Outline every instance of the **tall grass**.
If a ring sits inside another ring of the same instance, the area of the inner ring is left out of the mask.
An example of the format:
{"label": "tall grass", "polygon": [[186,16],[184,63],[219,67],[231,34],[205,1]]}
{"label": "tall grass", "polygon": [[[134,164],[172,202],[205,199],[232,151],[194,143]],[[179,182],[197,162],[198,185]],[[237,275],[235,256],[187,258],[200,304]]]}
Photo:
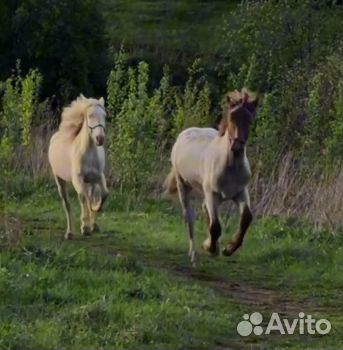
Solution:
{"label": "tall grass", "polygon": [[276,163],[269,176],[264,176],[257,172],[254,175],[250,186],[254,211],[259,215],[264,216],[269,216],[273,215],[291,217],[299,217],[312,223],[319,229],[328,228],[332,233],[342,229],[343,178],[343,170],[342,163],[330,168],[310,171],[302,173],[297,165],[297,161],[291,153],[287,153]]}

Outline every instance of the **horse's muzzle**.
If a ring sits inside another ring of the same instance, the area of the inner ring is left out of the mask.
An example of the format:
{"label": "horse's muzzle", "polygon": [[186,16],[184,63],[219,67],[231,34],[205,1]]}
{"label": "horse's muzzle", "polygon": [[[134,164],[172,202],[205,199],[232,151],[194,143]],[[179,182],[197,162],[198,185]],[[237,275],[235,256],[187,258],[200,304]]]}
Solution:
{"label": "horse's muzzle", "polygon": [[231,149],[234,152],[238,152],[243,150],[245,146],[245,142],[241,140],[237,139],[235,139],[232,144]]}
{"label": "horse's muzzle", "polygon": [[98,135],[97,134],[96,139],[95,141],[97,146],[102,146],[104,143],[104,137],[102,135]]}

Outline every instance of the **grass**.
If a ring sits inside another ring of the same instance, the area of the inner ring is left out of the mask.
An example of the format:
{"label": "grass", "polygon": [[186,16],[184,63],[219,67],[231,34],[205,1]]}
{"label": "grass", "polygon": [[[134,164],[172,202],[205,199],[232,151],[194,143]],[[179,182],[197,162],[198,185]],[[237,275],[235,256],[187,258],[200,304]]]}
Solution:
{"label": "grass", "polygon": [[[113,194],[98,221],[103,231],[90,237],[81,237],[75,232],[75,239],[70,242],[63,241],[64,219],[56,191],[50,188],[43,188],[24,198],[10,200],[6,206],[6,230],[1,230],[0,285],[0,349],[231,349],[342,349],[342,271],[342,235],[333,236],[323,232],[313,233],[311,228],[296,220],[283,220],[276,218],[258,219],[251,228],[244,246],[234,257],[210,258],[200,251],[197,268],[191,268],[187,255],[187,240],[177,207],[171,201],[147,201],[126,211],[121,196]],[[256,311],[263,313],[265,325],[273,311],[289,319],[297,318],[301,311],[317,319],[326,318],[332,323],[330,335],[269,335],[240,337],[235,329],[244,314]],[[196,228],[198,248],[204,238],[204,221],[199,218]],[[227,226],[223,241],[227,241],[237,225],[234,217]],[[4,231],[18,237],[15,244],[9,248]],[[74,198],[75,220],[78,209]]]}

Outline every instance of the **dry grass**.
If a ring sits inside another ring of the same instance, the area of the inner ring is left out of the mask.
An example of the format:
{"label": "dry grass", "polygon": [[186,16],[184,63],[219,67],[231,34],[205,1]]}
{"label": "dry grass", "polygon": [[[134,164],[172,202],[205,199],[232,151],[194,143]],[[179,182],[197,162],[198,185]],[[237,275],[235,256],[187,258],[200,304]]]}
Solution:
{"label": "dry grass", "polygon": [[269,178],[260,178],[257,173],[250,185],[254,210],[257,214],[264,216],[273,215],[291,217],[300,217],[312,223],[319,228],[327,227],[334,233],[342,227],[343,180],[343,169],[341,164],[338,164],[336,169],[332,171],[327,170],[318,175],[318,171],[313,170],[310,174],[305,175],[300,173],[295,161],[291,154],[287,154],[277,166],[270,174]]}
{"label": "dry grass", "polygon": [[33,180],[35,182],[40,179],[48,178],[50,175],[50,168],[47,154],[49,143],[50,138],[54,131],[52,127],[48,126],[37,127],[33,130],[32,134],[31,143],[28,148],[21,146],[16,147],[15,153],[11,161],[10,168],[14,169],[15,172],[22,172],[29,175]]}

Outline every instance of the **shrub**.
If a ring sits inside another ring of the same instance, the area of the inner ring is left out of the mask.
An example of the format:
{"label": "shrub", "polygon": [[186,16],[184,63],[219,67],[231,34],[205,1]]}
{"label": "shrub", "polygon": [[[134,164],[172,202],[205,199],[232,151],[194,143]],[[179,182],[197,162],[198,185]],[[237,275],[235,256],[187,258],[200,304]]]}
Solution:
{"label": "shrub", "polygon": [[203,75],[203,71],[200,66],[200,61],[196,60],[188,71],[189,77],[185,85],[183,92],[175,95],[176,108],[174,118],[173,137],[177,136],[182,130],[188,127],[195,126],[202,127],[209,126],[211,120],[210,113],[211,102],[210,99],[210,92],[208,83]]}
{"label": "shrub", "polygon": [[2,161],[9,161],[14,147],[20,145],[26,147],[30,145],[31,129],[33,118],[38,106],[38,95],[40,87],[43,78],[37,70],[30,70],[26,76],[22,77],[20,73],[20,68],[18,63],[16,74],[13,75],[4,82],[1,83],[1,89],[3,90],[3,94],[1,102],[0,118],[1,134],[1,144],[2,148],[1,157]]}
{"label": "shrub", "polygon": [[233,10],[228,19],[224,19],[218,27],[218,50],[217,70],[222,77],[227,78],[227,87],[231,89],[240,88],[245,84],[254,90],[269,91],[282,79],[285,72],[293,66],[295,62],[301,61],[304,66],[311,67],[327,54],[331,47],[335,47],[341,37],[342,10],[324,0],[314,2],[309,0],[302,1],[292,0],[284,0],[276,2],[271,0],[263,1],[244,1]]}
{"label": "shrub", "polygon": [[160,182],[160,178],[156,179],[153,174],[157,174],[164,166],[170,147],[176,136],[182,129],[191,125],[198,126],[208,125],[210,118],[210,94],[208,85],[197,62],[189,70],[189,78],[183,92],[171,85],[169,69],[165,66],[163,75],[157,88],[152,91],[150,90],[149,65],[144,62],[140,62],[137,67],[125,68],[125,57],[122,50],[117,57],[114,67],[109,76],[108,85],[108,96],[109,110],[113,116],[112,133],[113,142],[110,146],[110,159],[116,181],[124,188],[129,188],[136,192],[145,192],[156,186],[155,180]]}
{"label": "shrub", "polygon": [[[113,126],[113,142],[110,146],[110,156],[111,162],[115,176],[120,185],[126,189],[130,188],[135,192],[139,189],[144,191],[148,189],[151,184],[151,175],[158,165],[158,161],[163,139],[161,133],[164,132],[164,128],[160,126],[165,116],[163,100],[169,89],[168,78],[166,73],[162,79],[160,87],[151,93],[148,91],[149,77],[149,66],[144,62],[140,62],[138,67],[125,69],[121,63],[117,61],[114,70],[111,72],[108,84],[108,98],[111,112],[117,113],[114,119]],[[126,87],[127,94],[125,96],[120,94],[120,84]],[[121,78],[127,77],[126,82]]]}

